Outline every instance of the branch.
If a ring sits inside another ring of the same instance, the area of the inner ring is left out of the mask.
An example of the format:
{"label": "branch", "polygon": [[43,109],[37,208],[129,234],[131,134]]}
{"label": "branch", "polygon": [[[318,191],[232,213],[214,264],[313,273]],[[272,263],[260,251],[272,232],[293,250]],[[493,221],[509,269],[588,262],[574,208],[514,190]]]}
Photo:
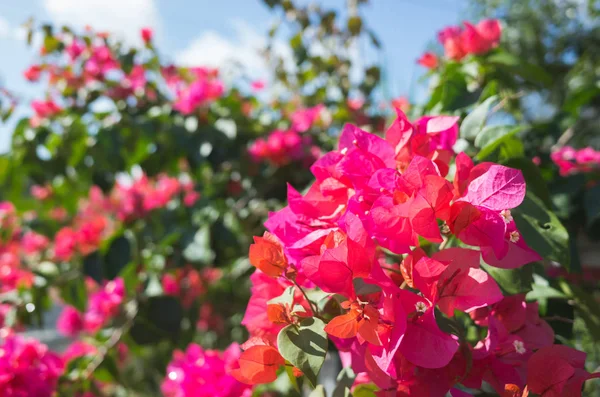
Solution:
{"label": "branch", "polygon": [[92,361],[91,361],[83,372],[81,376],[84,380],[90,378],[97,368],[101,365],[109,351],[116,346],[123,336],[131,327],[138,310],[137,302],[131,301],[129,306],[125,312],[125,320],[121,326],[115,330],[111,336],[98,350]]}

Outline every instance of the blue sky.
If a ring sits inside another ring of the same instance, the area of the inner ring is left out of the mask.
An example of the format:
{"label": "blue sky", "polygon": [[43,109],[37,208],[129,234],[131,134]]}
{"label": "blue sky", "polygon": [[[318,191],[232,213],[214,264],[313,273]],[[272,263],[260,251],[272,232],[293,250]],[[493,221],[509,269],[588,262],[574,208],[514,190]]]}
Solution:
{"label": "blue sky", "polygon": [[[144,26],[154,26],[159,47],[164,54],[173,61],[190,64],[208,64],[218,66],[231,58],[248,65],[250,69],[259,75],[262,68],[261,59],[254,51],[264,43],[264,38],[274,16],[260,0],[22,0],[18,1],[0,1],[0,81],[19,96],[24,104],[41,94],[39,88],[24,81],[22,71],[35,60],[35,56],[25,43],[19,25],[32,16],[38,21],[58,23],[79,27],[89,24],[98,29],[115,32],[130,42],[138,41],[139,29]],[[414,63],[417,58],[434,38],[437,31],[444,26],[460,22],[464,14],[464,0],[371,0],[371,4],[362,8],[362,14],[380,38],[384,47],[383,58],[386,71],[388,91],[393,95],[407,95],[411,89],[411,83],[424,71]],[[0,126],[0,151],[6,150],[10,128]],[[340,9],[344,7],[346,0],[321,0],[324,6]]]}

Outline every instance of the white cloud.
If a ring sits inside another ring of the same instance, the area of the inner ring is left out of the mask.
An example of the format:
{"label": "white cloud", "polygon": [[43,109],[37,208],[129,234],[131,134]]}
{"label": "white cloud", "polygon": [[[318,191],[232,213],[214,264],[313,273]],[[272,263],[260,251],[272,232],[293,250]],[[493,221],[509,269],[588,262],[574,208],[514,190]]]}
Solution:
{"label": "white cloud", "polygon": [[[235,19],[230,22],[233,35],[226,36],[211,30],[206,31],[191,42],[189,46],[175,55],[176,63],[188,66],[204,66],[217,67],[221,69],[225,68],[224,72],[231,72],[236,69],[236,64],[242,67],[243,71],[256,78],[266,78],[266,61],[260,53],[267,43],[265,36],[259,32],[253,27],[244,21]],[[276,42],[274,46],[276,52],[286,59],[291,59],[291,54],[285,45]]]}
{"label": "white cloud", "polygon": [[81,27],[88,25],[92,26],[95,30],[105,30],[113,33],[130,43],[137,43],[141,41],[139,32],[142,27],[151,27],[156,30],[160,30],[160,20],[155,0],[43,0],[43,6],[54,22],[67,25]]}
{"label": "white cloud", "polygon": [[230,38],[224,36],[214,31],[210,30],[204,32],[190,43],[191,44],[186,48],[175,55],[177,63],[187,66],[202,66],[221,67],[232,62],[236,62],[251,70],[261,69],[264,65],[264,61],[259,53],[260,49],[265,46],[265,41],[263,37],[256,32],[253,27],[244,22],[235,20],[237,21],[231,22],[233,33]]}

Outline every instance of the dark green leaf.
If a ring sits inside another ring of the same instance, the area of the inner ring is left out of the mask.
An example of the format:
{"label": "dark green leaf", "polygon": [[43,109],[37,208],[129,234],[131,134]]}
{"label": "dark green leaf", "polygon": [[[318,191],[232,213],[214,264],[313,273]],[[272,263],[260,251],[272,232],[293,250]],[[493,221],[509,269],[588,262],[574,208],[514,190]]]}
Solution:
{"label": "dark green leaf", "polygon": [[[585,191],[584,196],[584,206],[586,217],[586,226],[588,230],[600,227],[600,184],[599,184]],[[596,236],[600,238],[600,235]]]}
{"label": "dark green leaf", "polygon": [[77,277],[73,279],[68,281],[61,289],[61,297],[65,302],[79,310],[80,312],[84,312],[87,307],[87,291],[83,277]]}
{"label": "dark green leaf", "polygon": [[120,236],[113,239],[104,257],[104,275],[109,279],[113,279],[118,276],[121,271],[131,260],[131,247],[128,239],[124,236]]}
{"label": "dark green leaf", "polygon": [[491,266],[482,261],[480,266],[493,277],[501,288],[505,293],[511,295],[515,294],[526,293],[532,290],[533,274],[533,266],[530,264],[517,269],[502,269]]}
{"label": "dark green leaf", "polygon": [[181,322],[183,318],[183,310],[181,304],[176,298],[168,296],[158,296],[149,298],[146,302],[140,303],[139,311],[135,319],[130,334],[134,341],[140,345],[153,344],[165,339],[176,341],[181,329]]}
{"label": "dark green leaf", "polygon": [[568,284],[565,280],[560,280],[560,286],[564,293],[572,299],[574,300],[574,306],[576,314],[584,320],[589,333],[598,344],[600,341],[600,307],[594,297],[579,287]]}
{"label": "dark green leaf", "polygon": [[545,207],[542,201],[532,193],[528,192],[522,204],[512,212],[519,231],[527,244],[531,248],[544,258],[555,261],[559,263],[568,269],[570,264],[569,245],[569,237],[567,231],[557,217]]}

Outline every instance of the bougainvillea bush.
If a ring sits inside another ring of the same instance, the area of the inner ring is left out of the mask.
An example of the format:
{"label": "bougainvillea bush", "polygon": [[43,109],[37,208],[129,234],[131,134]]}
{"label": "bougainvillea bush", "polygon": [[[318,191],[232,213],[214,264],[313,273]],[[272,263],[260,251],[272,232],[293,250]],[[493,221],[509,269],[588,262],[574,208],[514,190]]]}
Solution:
{"label": "bougainvillea bush", "polygon": [[[240,78],[226,82],[220,70],[204,67],[186,67],[165,62],[148,27],[140,32],[142,47],[131,47],[89,27],[82,32],[29,22],[31,43],[39,43],[38,54],[23,77],[39,87],[40,95],[29,103],[30,115],[16,122],[9,153],[0,156],[0,396],[118,396],[404,396],[574,396],[595,391],[600,325],[594,280],[580,277],[574,239],[573,220],[543,178],[584,177],[587,190],[597,190],[598,151],[584,145],[569,146],[558,138],[549,151],[528,143],[533,128],[521,114],[523,95],[548,83],[541,65],[512,55],[505,41],[506,24],[493,18],[443,29],[438,36],[441,51],[428,51],[417,63],[429,69],[430,95],[425,104],[410,104],[407,99],[381,100],[379,65],[369,65],[350,74],[353,68],[352,47],[365,42],[377,49],[380,44],[357,10],[364,1],[352,2],[346,17],[318,6],[299,6],[290,1],[264,1],[281,19],[269,32],[266,63],[273,73],[268,81]],[[2,89],[1,118],[9,118],[21,98]],[[293,66],[275,48],[284,36],[289,43]],[[50,331],[55,339],[36,340],[40,330]],[[389,102],[397,108],[385,127]],[[337,378],[324,374],[342,368]],[[596,219],[588,216],[590,231]]]}
{"label": "bougainvillea bush", "polygon": [[[283,207],[288,182],[303,190],[312,179],[308,167],[334,142],[329,132],[351,119],[367,126],[382,122],[382,116],[373,107],[372,95],[379,78],[371,77],[368,84],[343,82],[345,89],[331,97],[324,88],[312,93],[301,88],[309,82],[292,76],[309,73],[335,86],[352,63],[343,47],[304,57],[301,69],[273,71],[271,81],[252,80],[242,72],[235,81],[226,81],[221,71],[199,65],[192,67],[168,63],[158,49],[151,28],[140,30],[141,46],[130,46],[90,27],[81,31],[30,22],[28,39],[36,55],[22,76],[38,89],[39,96],[29,101],[3,88],[0,94],[2,120],[9,118],[17,105],[28,116],[16,121],[9,152],[0,157],[0,330],[0,396],[36,396],[181,395],[179,374],[197,371],[213,375],[213,387],[188,379],[182,387],[185,392],[238,396],[253,390],[229,375],[241,352],[236,344],[248,336],[241,322],[249,294],[251,267],[246,256],[251,236],[262,232],[268,212]],[[286,6],[284,24],[289,24],[295,49],[300,49],[305,30],[347,41],[362,36],[360,31],[350,32],[345,19],[325,9]],[[310,24],[298,24],[295,14],[310,15]],[[259,100],[257,93],[267,89],[276,93]],[[193,369],[202,361],[202,369]]]}
{"label": "bougainvillea bush", "polygon": [[231,374],[245,384],[273,383],[280,368],[284,368],[297,383],[317,384],[318,374],[328,352],[337,351],[346,369],[342,377],[352,375],[349,383],[339,382],[336,393],[375,394],[385,396],[464,396],[481,389],[483,382],[499,395],[577,396],[586,380],[600,376],[585,370],[586,354],[568,346],[555,344],[555,331],[540,315],[538,302],[529,302],[518,286],[528,288],[525,273],[544,258],[536,251],[536,234],[546,233],[546,218],[553,217],[528,186],[522,171],[491,162],[475,163],[467,154],[452,151],[459,133],[458,118],[449,116],[426,116],[411,123],[401,111],[382,138],[349,124],[342,131],[337,150],[325,154],[311,168],[316,180],[304,196],[289,187],[287,207],[269,215],[264,236],[255,238],[249,252],[250,262],[258,269],[252,277],[252,295],[243,321],[252,336],[243,345],[238,367]]}

